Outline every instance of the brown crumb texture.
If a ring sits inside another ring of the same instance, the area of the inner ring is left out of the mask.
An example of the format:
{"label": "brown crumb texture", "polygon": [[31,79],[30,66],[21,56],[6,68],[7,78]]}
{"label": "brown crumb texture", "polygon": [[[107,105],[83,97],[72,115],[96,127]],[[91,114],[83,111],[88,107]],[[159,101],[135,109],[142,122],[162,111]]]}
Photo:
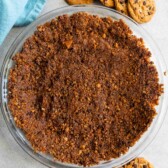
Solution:
{"label": "brown crumb texture", "polygon": [[11,112],[18,127],[22,129],[35,151],[43,152],[52,155],[56,160],[85,166],[97,164],[101,161],[116,158],[128,151],[148,128],[156,114],[155,107],[158,103],[159,97],[163,91],[162,86],[159,82],[157,70],[150,60],[151,52],[145,47],[142,39],[135,36],[127,25],[121,20],[115,21],[110,18],[103,18],[85,13],[77,13],[70,16],[64,15],[57,18],[38,27],[34,34],[25,41],[21,52],[16,54],[13,59],[16,65],[10,71],[8,84],[9,98],[8,105]]}

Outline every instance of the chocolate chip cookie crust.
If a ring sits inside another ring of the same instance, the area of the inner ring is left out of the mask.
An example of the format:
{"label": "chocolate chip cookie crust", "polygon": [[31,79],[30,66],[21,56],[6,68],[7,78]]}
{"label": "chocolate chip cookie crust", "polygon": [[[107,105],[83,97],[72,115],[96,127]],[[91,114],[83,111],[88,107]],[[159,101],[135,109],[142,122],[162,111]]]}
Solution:
{"label": "chocolate chip cookie crust", "polygon": [[49,153],[57,159],[61,161],[85,165],[90,165],[95,164],[102,160],[108,160],[119,156],[124,153],[139,139],[141,134],[147,129],[156,113],[154,107],[158,102],[158,98],[162,92],[162,88],[158,81],[157,71],[150,60],[151,53],[145,48],[142,40],[133,36],[131,30],[121,21],[113,21],[109,18],[101,18],[83,13],[78,13],[69,17],[65,15],[42,26],[39,26],[35,34],[26,41],[21,52],[17,54],[14,58],[16,65],[11,71],[9,78],[9,107],[14,117],[16,124],[24,131],[26,136],[31,143],[35,150]]}

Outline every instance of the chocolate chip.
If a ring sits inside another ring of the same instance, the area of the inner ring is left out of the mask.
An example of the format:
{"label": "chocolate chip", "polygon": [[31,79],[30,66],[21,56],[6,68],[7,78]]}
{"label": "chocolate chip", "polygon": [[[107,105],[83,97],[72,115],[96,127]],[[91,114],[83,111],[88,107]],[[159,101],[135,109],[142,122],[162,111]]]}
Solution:
{"label": "chocolate chip", "polygon": [[147,165],[143,165],[143,168],[147,168]]}
{"label": "chocolate chip", "polygon": [[133,168],[138,168],[137,164],[134,163],[133,166]]}
{"label": "chocolate chip", "polygon": [[125,0],[119,0],[120,3],[123,4],[125,3]]}
{"label": "chocolate chip", "polygon": [[143,1],[143,5],[146,5],[146,1]]}

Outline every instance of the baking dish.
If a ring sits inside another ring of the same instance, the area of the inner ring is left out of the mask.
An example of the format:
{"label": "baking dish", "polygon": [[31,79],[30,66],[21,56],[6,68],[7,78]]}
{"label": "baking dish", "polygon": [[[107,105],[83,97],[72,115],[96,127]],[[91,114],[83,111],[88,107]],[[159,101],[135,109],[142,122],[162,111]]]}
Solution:
{"label": "baking dish", "polygon": [[27,27],[24,30],[16,39],[11,46],[5,57],[1,71],[1,82],[0,84],[1,88],[0,92],[1,96],[1,108],[4,118],[9,129],[11,133],[15,139],[24,150],[35,159],[44,164],[48,166],[53,168],[58,167],[63,168],[70,167],[68,168],[75,167],[79,167],[81,166],[71,164],[63,163],[56,161],[50,156],[46,154],[38,153],[34,152],[30,144],[25,137],[21,130],[16,127],[12,116],[8,108],[8,91],[7,87],[9,71],[14,64],[12,58],[16,53],[20,51],[24,42],[26,38],[32,35],[36,29],[37,26],[51,20],[56,17],[61,15],[66,14],[70,15],[74,13],[83,11],[92,14],[97,15],[101,17],[105,17],[109,16],[115,20],[123,19],[126,24],[131,28],[135,35],[144,39],[146,45],[152,53],[152,60],[156,66],[159,76],[160,83],[164,84],[164,93],[160,98],[159,105],[156,107],[157,115],[153,121],[147,132],[145,132],[138,142],[134,146],[130,148],[128,152],[120,157],[106,162],[106,161],[91,167],[117,167],[122,165],[128,162],[140,154],[149,145],[156,135],[163,122],[167,110],[168,92],[168,88],[166,84],[168,80],[164,73],[167,69],[164,60],[160,51],[155,43],[146,31],[138,24],[128,17],[112,9],[104,7],[92,5],[82,5],[78,6],[70,6],[56,9],[38,18],[37,20]]}

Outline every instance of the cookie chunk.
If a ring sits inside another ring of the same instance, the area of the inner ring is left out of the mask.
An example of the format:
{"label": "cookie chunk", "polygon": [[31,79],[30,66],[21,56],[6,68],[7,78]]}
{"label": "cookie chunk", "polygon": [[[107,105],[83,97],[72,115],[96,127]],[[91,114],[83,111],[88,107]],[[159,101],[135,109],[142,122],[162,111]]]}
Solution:
{"label": "cookie chunk", "polygon": [[129,0],[115,0],[115,6],[116,10],[117,10],[127,15],[128,15],[127,2]]}
{"label": "cookie chunk", "polygon": [[101,3],[105,6],[110,7],[114,7],[114,0],[100,0]]}
{"label": "cookie chunk", "polygon": [[65,0],[71,5],[84,4],[89,4],[93,3],[93,0]]}
{"label": "cookie chunk", "polygon": [[143,158],[135,158],[134,160],[123,166],[120,168],[154,168],[152,164]]}
{"label": "cookie chunk", "polygon": [[156,11],[156,8],[154,0],[128,0],[128,10],[130,15],[133,19],[139,23],[143,23],[147,22],[151,20]]}

